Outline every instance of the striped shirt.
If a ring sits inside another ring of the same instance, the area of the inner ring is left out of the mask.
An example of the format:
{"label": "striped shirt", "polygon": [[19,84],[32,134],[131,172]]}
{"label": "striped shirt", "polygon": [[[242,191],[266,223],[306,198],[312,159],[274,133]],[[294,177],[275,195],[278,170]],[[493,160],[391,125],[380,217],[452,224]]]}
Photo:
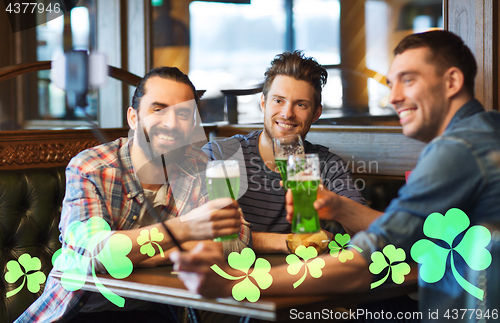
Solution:
{"label": "striped shirt", "polygon": [[[142,187],[132,165],[130,150],[131,139],[122,138],[84,151],[71,160],[66,169],[66,193],[63,203],[60,226],[60,240],[65,248],[65,239],[69,225],[78,221],[85,222],[95,216],[104,219],[109,225],[112,230],[131,230],[141,211],[145,198]],[[167,173],[170,184],[165,197],[166,204],[159,214],[162,221],[185,214],[208,201],[204,176],[207,158],[198,148],[189,146],[185,149],[184,154],[174,166],[174,171]],[[78,313],[92,293],[80,290],[74,291],[68,291],[61,285],[60,281],[49,276],[43,293],[15,322],[52,322],[61,320],[66,321]],[[117,158],[121,159],[121,168]]]}
{"label": "striped shirt", "polygon": [[[239,204],[243,211],[246,220],[252,224],[252,230],[263,232],[290,233],[291,225],[286,219],[284,190],[279,184],[281,176],[267,167],[260,156],[258,142],[262,129],[246,135],[236,135],[230,138],[208,142],[202,149],[211,160],[228,159],[235,159],[240,162],[240,174],[247,174],[241,178]],[[355,187],[351,172],[339,156],[329,151],[327,147],[312,144],[304,140],[305,153],[318,153],[320,161],[321,179],[326,188],[342,196],[347,197],[359,203],[366,204],[364,199]]]}

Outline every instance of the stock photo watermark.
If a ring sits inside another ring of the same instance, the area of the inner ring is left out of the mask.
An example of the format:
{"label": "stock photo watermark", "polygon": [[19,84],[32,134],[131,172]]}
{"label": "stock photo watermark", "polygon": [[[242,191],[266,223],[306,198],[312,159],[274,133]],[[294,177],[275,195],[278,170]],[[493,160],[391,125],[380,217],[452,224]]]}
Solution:
{"label": "stock photo watermark", "polygon": [[79,0],[61,0],[39,1],[7,0],[3,0],[4,7],[8,17],[11,28],[14,33],[35,27],[46,23],[61,16],[62,15],[70,11],[78,4]]}

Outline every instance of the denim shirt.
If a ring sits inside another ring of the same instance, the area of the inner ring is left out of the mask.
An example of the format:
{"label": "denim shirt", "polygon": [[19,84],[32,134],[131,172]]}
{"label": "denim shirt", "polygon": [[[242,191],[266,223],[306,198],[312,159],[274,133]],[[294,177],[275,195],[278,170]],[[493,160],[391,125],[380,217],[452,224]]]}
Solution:
{"label": "denim shirt", "polygon": [[[362,254],[370,265],[371,254],[376,251],[381,251],[388,243],[405,250],[407,263],[411,261],[410,250],[415,242],[426,237],[423,232],[423,224],[428,215],[437,212],[443,215],[451,208],[458,208],[467,214],[472,225],[500,220],[500,166],[495,162],[491,152],[500,152],[500,112],[485,112],[481,104],[476,100],[470,100],[454,116],[443,134],[430,142],[422,151],[417,164],[406,184],[400,190],[397,197],[390,204],[383,215],[373,222],[367,230],[358,233],[351,242],[363,250]],[[426,283],[419,277],[420,308],[423,313],[423,322],[428,319],[428,310],[434,311],[438,309],[441,316],[447,310],[465,308],[472,297],[457,282],[453,275],[448,255],[444,277],[436,283]],[[462,258],[454,251],[455,267],[460,275],[466,279],[471,271]],[[476,287],[478,282],[471,281]]]}

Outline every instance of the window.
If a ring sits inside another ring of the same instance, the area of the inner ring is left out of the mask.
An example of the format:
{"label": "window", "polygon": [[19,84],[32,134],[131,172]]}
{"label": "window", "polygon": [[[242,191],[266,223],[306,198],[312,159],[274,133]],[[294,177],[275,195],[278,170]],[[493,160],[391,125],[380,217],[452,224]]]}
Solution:
{"label": "window", "polygon": [[[327,85],[323,91],[323,119],[379,116],[369,120],[396,121],[396,116],[387,101],[389,90],[385,85],[385,75],[388,70],[394,46],[405,36],[413,32],[442,27],[442,0],[421,1],[365,0],[340,1],[336,0],[252,0],[250,4],[235,4],[194,1],[189,6],[190,32],[189,75],[197,88],[206,89],[205,100],[213,102],[212,110],[221,111],[220,90],[248,88],[263,83],[264,72],[275,55],[286,50],[301,49],[308,56],[313,56],[320,63],[328,67],[329,77]],[[258,123],[263,121],[259,106],[260,94],[252,96],[238,96],[238,111],[240,123]],[[205,121],[216,121],[223,117],[220,113],[212,113]]]}
{"label": "window", "polygon": [[[95,0],[88,0],[84,1],[80,1],[81,5],[72,9],[70,13],[36,26],[36,46],[37,61],[53,61],[64,55],[65,48],[64,44],[65,30],[67,35],[71,40],[71,45],[67,44],[65,45],[77,50],[83,50],[90,51],[96,48],[96,32]],[[26,117],[27,125],[33,127],[41,126],[45,123],[39,120],[55,120],[60,119],[67,120],[66,124],[71,124],[71,120],[75,121],[80,119],[84,116],[85,112],[95,121],[97,117],[98,91],[91,90],[87,96],[88,106],[84,108],[79,107],[74,110],[69,109],[66,104],[65,91],[56,87],[51,81],[50,76],[50,70],[38,71],[38,111],[28,114]],[[79,125],[78,121],[72,124]]]}
{"label": "window", "polygon": [[[0,34],[0,42],[3,46],[0,52],[0,66],[39,62],[38,66],[43,67],[43,62],[58,59],[66,50],[73,49],[96,51],[105,54],[109,65],[144,76],[149,49],[146,45],[146,13],[149,7],[147,0],[64,0],[67,10],[63,16],[53,17],[49,11],[36,13],[29,22],[33,27],[12,33],[5,11],[0,12],[0,25],[5,32]],[[131,90],[126,83],[109,77],[106,84],[98,90],[90,90],[86,100],[88,104],[85,108],[67,109],[65,92],[55,87],[50,80],[50,70],[24,74],[4,81],[0,87],[0,130],[59,128],[71,128],[89,125],[83,118],[84,112],[101,126],[106,128],[123,127],[125,112],[130,103],[129,97]],[[119,78],[131,80],[135,77],[122,73],[115,73]],[[42,0],[46,8],[54,0]]]}

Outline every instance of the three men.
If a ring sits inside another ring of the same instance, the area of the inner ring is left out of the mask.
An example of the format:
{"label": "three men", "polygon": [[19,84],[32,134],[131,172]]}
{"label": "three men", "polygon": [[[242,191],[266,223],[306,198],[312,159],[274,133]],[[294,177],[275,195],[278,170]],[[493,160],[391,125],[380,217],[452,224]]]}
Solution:
{"label": "three men", "polygon": [[[323,257],[326,264],[319,279],[306,279],[295,291],[292,286],[294,278],[288,274],[286,265],[271,269],[273,282],[270,288],[261,292],[265,294],[309,294],[331,292],[343,292],[368,289],[374,278],[367,267],[371,262],[371,254],[391,244],[404,250],[408,260],[412,244],[424,238],[423,225],[430,214],[437,212],[444,215],[452,208],[460,209],[467,215],[472,225],[500,220],[500,204],[498,198],[500,191],[500,169],[496,163],[493,152],[500,152],[500,114],[496,112],[485,112],[480,103],[473,98],[476,64],[472,53],[458,36],[446,31],[434,31],[407,36],[395,49],[395,57],[387,77],[391,89],[390,100],[397,112],[405,135],[428,143],[422,152],[417,165],[397,197],[385,211],[383,215],[350,200],[325,190],[321,190],[315,205],[324,217],[337,220],[344,226],[358,232],[350,243],[363,249],[362,253],[352,250],[354,258],[344,263],[328,255]],[[215,263],[221,263],[220,257],[208,247],[200,247],[188,255],[176,253],[171,255],[181,273],[179,277],[185,281],[184,272],[190,272],[189,288],[207,296],[229,296],[233,284],[204,269]],[[420,307],[422,312],[451,309],[468,308],[465,300],[468,294],[455,278],[449,261],[445,259],[435,259],[447,267],[443,278],[435,283],[420,282]],[[460,276],[464,277],[468,266],[463,259],[457,259],[453,265]],[[289,193],[287,203],[289,215],[294,212]],[[225,267],[227,273],[232,274],[231,268]],[[456,245],[445,245],[449,250]]]}
{"label": "three men", "polygon": [[[322,112],[321,97],[322,88],[326,83],[327,71],[312,58],[306,57],[299,51],[291,53],[287,52],[277,55],[266,72],[261,103],[261,109],[264,114],[264,129],[245,135],[236,135],[228,139],[209,142],[203,149],[211,159],[228,159],[241,146],[244,159],[240,162],[246,170],[248,189],[238,200],[246,221],[251,222],[253,249],[259,252],[286,252],[286,236],[290,231],[290,225],[286,220],[284,191],[280,184],[281,177],[277,170],[274,158],[273,138],[294,134],[298,134],[304,139],[313,123],[319,118]],[[319,154],[323,184],[331,191],[360,203],[365,203],[364,199],[356,189],[351,174],[340,157],[330,152],[327,147],[312,144],[304,140],[305,153],[314,153]],[[225,254],[236,250],[225,250]]]}
{"label": "three men", "polygon": [[[71,160],[66,170],[67,183],[60,225],[63,255],[70,249],[84,257],[90,252],[95,255],[117,234],[131,242],[131,250],[127,255],[133,265],[156,265],[169,259],[161,254],[153,257],[141,247],[141,237],[146,229],[147,236],[156,232],[161,238],[154,241],[165,251],[177,246],[172,236],[185,247],[189,249],[189,241],[210,239],[240,232],[241,220],[237,202],[227,199],[220,199],[208,202],[204,175],[207,159],[201,151],[190,144],[190,139],[196,124],[197,97],[195,89],[188,77],[176,68],[164,67],[154,69],[145,75],[135,91],[132,105],[127,112],[127,120],[134,133],[133,139],[122,138],[84,151]],[[99,293],[84,292],[80,290],[71,291],[63,287],[60,282],[49,277],[43,294],[15,322],[50,322],[58,320],[91,321],[141,321],[147,309],[150,322],[165,321],[165,317],[157,312],[154,304],[128,299],[122,309],[111,303]],[[94,250],[85,250],[91,248],[89,240],[102,233],[102,226],[92,224],[105,222],[112,231],[98,243]],[[105,269],[102,264],[93,259],[92,268]],[[77,228],[87,228],[82,236]],[[87,268],[71,268],[85,272]],[[161,222],[166,225],[170,233],[166,232]],[[126,312],[107,312],[121,310]],[[189,220],[183,221],[186,216]]]}

